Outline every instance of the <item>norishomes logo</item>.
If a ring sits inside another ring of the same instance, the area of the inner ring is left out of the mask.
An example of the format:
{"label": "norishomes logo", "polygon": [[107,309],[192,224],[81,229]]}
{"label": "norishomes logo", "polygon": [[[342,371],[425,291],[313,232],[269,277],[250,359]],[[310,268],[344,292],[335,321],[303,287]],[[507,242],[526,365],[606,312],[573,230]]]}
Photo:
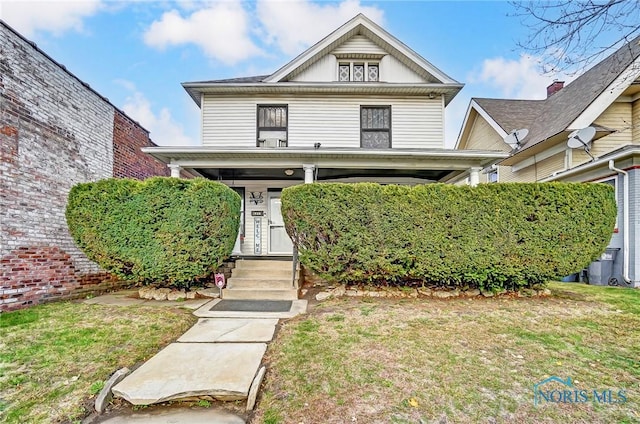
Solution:
{"label": "norishomes logo", "polygon": [[[555,376],[551,376],[539,382],[534,385],[534,405],[540,405],[546,403],[579,403],[592,402],[602,404],[608,404],[625,403],[627,400],[626,391],[621,389],[596,389],[584,390],[574,387],[570,376],[565,379]],[[560,384],[553,384],[554,382]]]}

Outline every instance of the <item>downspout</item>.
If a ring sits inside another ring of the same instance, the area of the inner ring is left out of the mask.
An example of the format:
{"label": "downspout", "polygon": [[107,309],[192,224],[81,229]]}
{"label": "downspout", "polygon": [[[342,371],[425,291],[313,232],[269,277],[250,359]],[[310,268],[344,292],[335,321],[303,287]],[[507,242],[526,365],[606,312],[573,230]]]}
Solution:
{"label": "downspout", "polygon": [[609,170],[616,172],[622,176],[623,186],[623,223],[624,227],[623,230],[623,279],[628,285],[632,282],[629,276],[629,202],[629,191],[628,172],[614,166],[614,160],[609,160]]}

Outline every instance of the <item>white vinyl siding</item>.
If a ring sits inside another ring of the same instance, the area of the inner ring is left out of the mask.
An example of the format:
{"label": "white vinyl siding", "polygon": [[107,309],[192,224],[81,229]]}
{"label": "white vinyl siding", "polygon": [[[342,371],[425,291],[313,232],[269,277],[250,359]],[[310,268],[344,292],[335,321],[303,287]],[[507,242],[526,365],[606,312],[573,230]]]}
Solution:
{"label": "white vinyl siding", "polygon": [[387,55],[380,60],[380,82],[401,83],[426,83],[428,81],[416,73],[393,56]]}
{"label": "white vinyl siding", "polygon": [[256,108],[258,104],[278,104],[287,105],[289,114],[288,141],[289,148],[310,147],[319,142],[324,147],[339,147],[360,148],[360,106],[391,105],[392,123],[392,144],[394,148],[443,148],[443,105],[441,99],[434,99],[403,97],[372,97],[364,99],[346,96],[329,98],[317,96],[275,97],[214,97],[205,95],[203,101],[203,145],[225,147],[255,147],[256,133]]}
{"label": "white vinyl siding", "polygon": [[331,54],[336,55],[362,54],[383,55],[388,53],[386,51],[366,37],[362,35],[355,35],[342,44],[331,52]]}
{"label": "white vinyl siding", "polygon": [[338,61],[334,55],[329,54],[319,60],[291,79],[291,81],[298,82],[327,82],[336,81],[337,77],[337,71]]}

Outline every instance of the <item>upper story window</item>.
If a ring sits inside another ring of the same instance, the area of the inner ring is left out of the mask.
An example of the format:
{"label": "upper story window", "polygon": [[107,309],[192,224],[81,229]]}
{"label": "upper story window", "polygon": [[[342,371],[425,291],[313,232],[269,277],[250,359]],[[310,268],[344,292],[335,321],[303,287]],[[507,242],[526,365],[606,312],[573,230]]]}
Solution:
{"label": "upper story window", "polygon": [[338,80],[341,82],[379,82],[379,64],[376,62],[340,61],[338,68]]}
{"label": "upper story window", "polygon": [[258,105],[257,110],[257,147],[287,147],[288,133],[288,105]]}
{"label": "upper story window", "polygon": [[361,106],[361,147],[379,149],[391,148],[391,106]]}

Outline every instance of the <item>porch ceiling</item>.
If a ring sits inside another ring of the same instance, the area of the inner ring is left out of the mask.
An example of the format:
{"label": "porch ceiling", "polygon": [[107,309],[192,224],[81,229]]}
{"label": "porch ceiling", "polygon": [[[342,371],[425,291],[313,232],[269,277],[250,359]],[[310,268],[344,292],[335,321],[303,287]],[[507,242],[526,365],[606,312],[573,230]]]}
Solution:
{"label": "porch ceiling", "polygon": [[[352,169],[318,168],[316,179],[320,181],[361,178],[380,179],[394,179],[398,178],[423,180],[426,182],[442,180],[449,175],[452,171],[442,170],[409,170],[387,169]],[[304,178],[304,171],[300,168],[291,169],[294,173],[291,175],[286,175],[283,168],[279,168],[259,169],[253,168],[231,169],[219,168],[193,168],[207,178],[215,180],[261,180],[302,181]]]}
{"label": "porch ceiling", "polygon": [[322,148],[317,149],[279,148],[215,148],[207,146],[188,146],[186,147],[149,147],[141,149],[163,162],[200,170],[211,169],[230,169],[255,175],[259,179],[260,172],[248,170],[265,170],[300,169],[303,164],[311,164],[316,166],[319,172],[324,169],[328,179],[332,172],[342,173],[346,170],[352,170],[351,174],[359,174],[369,176],[376,173],[384,175],[394,172],[399,176],[416,176],[422,172],[425,178],[438,180],[448,173],[454,171],[466,171],[474,167],[485,167],[501,159],[508,157],[508,153],[496,151],[433,149],[390,149],[386,150]]}

